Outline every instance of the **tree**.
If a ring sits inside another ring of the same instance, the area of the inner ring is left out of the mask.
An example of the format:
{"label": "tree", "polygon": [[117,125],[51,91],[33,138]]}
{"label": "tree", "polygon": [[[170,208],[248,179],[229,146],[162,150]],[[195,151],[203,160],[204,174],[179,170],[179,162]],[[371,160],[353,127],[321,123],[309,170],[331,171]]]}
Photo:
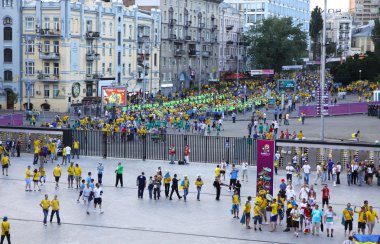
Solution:
{"label": "tree", "polygon": [[375,54],[380,57],[380,20],[378,19],[375,20],[375,25],[373,30],[372,31],[372,35],[371,37],[373,41],[375,48]]}
{"label": "tree", "polygon": [[332,42],[331,42],[327,44],[326,47],[326,54],[328,55],[335,56],[335,55],[337,51],[336,47],[336,43]]}
{"label": "tree", "polygon": [[311,14],[311,18],[309,26],[309,34],[311,38],[312,44],[311,42],[313,53],[313,59],[315,60],[317,56],[320,52],[320,45],[319,41],[320,37],[320,33],[323,28],[323,20],[321,12],[322,12],[321,7],[320,9],[317,5],[313,10]]}
{"label": "tree", "polygon": [[301,58],[305,54],[307,46],[306,41],[306,34],[301,29],[301,25],[293,26],[292,19],[290,18],[279,18],[276,17],[265,19],[260,26],[254,27],[248,32],[249,47],[248,52],[253,63],[258,67],[267,69],[272,68],[276,71],[281,71],[282,66],[293,63]]}

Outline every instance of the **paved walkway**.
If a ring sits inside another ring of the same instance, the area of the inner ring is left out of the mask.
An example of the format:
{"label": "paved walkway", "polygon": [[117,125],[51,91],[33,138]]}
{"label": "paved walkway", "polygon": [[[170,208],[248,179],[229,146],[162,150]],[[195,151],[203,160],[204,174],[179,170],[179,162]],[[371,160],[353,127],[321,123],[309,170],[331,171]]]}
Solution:
{"label": "paved walkway", "polygon": [[[212,243],[305,243],[309,242],[334,243],[340,243],[344,240],[342,224],[340,224],[341,212],[345,204],[350,201],[354,205],[360,206],[366,198],[380,211],[380,200],[379,187],[375,186],[353,187],[347,187],[344,175],[341,186],[331,187],[331,201],[338,215],[335,221],[336,234],[333,239],[325,237],[325,233],[319,237],[301,235],[298,239],[291,234],[280,231],[276,233],[269,233],[269,226],[264,226],[263,232],[256,232],[252,230],[247,230],[234,219],[229,212],[231,205],[231,198],[227,188],[223,188],[220,202],[215,201],[215,192],[212,186],[215,165],[194,163],[186,166],[170,165],[166,162],[133,160],[126,159],[122,161],[124,165],[124,188],[114,188],[115,179],[114,172],[118,159],[103,159],[88,157],[83,157],[79,160],[74,160],[82,166],[84,176],[91,170],[95,175],[97,163],[101,161],[105,166],[103,204],[105,213],[101,216],[98,211],[87,217],[83,203],[77,204],[78,189],[67,189],[66,176],[66,166],[64,166],[59,190],[55,190],[52,175],[53,165],[49,163],[46,168],[48,181],[41,192],[24,192],[24,169],[32,162],[32,155],[25,154],[20,158],[13,158],[8,177],[0,175],[0,217],[6,215],[10,218],[12,243],[48,243],[110,243],[114,244],[131,243]],[[190,192],[187,203],[174,197],[173,201],[163,198],[157,201],[149,199],[146,191],[143,200],[137,198],[136,178],[141,171],[145,172],[147,176],[153,175],[159,165],[163,171],[170,170],[171,174],[177,173],[181,179],[186,174],[190,179]],[[43,214],[38,204],[46,193],[52,198],[54,194],[58,194],[61,204],[61,214],[62,225],[50,224],[46,227],[42,224]],[[249,182],[242,182],[242,199],[254,194],[256,168],[252,166],[249,170]],[[196,201],[194,181],[197,174],[201,174],[205,182],[200,201]],[[275,177],[275,187],[277,192],[278,183],[285,173],[280,171],[280,175]],[[317,186],[317,200],[321,200],[320,190],[322,186]],[[376,224],[375,233],[380,233],[380,225]]]}

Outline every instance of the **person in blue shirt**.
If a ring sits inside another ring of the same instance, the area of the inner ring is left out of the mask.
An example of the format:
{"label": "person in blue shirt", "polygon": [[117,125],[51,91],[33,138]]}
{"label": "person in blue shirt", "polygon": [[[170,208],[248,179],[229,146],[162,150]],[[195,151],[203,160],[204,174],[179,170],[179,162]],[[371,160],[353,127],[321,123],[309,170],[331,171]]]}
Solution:
{"label": "person in blue shirt", "polygon": [[332,171],[334,164],[335,163],[331,160],[333,159],[329,159],[328,164],[328,179],[330,182],[330,175],[332,178]]}
{"label": "person in blue shirt", "polygon": [[312,211],[312,235],[314,235],[316,233],[317,236],[319,236],[319,231],[321,227],[321,225],[323,214],[322,210],[320,210],[318,204],[316,204],[314,209]]}
{"label": "person in blue shirt", "polygon": [[91,182],[92,177],[91,176],[91,172],[88,172],[88,176],[86,178],[86,183],[90,184]]}
{"label": "person in blue shirt", "polygon": [[102,184],[102,179],[104,168],[104,167],[101,162],[99,162],[99,166],[97,167],[98,177],[98,182],[101,186]]}
{"label": "person in blue shirt", "polygon": [[230,178],[229,191],[231,191],[231,187],[235,187],[238,176],[238,169],[236,169],[235,164],[232,164],[232,171],[230,173]]}
{"label": "person in blue shirt", "polygon": [[138,187],[138,198],[141,198],[142,200],[143,196],[144,190],[146,186],[146,177],[144,176],[144,172],[143,172],[137,177],[137,181],[136,183]]}

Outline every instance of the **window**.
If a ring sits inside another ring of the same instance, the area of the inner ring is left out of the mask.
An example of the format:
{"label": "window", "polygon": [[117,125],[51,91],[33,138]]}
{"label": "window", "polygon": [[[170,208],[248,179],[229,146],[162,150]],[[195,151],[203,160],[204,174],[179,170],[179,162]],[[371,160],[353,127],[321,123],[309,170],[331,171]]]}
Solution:
{"label": "window", "polygon": [[129,25],[129,39],[133,38],[132,37],[132,25]]}
{"label": "window", "polygon": [[54,66],[53,73],[55,76],[59,76],[59,63],[54,63]]}
{"label": "window", "polygon": [[118,52],[118,66],[122,65],[121,64],[121,54],[122,53]]}
{"label": "window", "polygon": [[53,43],[53,47],[54,53],[59,53],[59,41],[54,41]]}
{"label": "window", "polygon": [[112,56],[112,43],[110,43],[109,48],[109,56]]}
{"label": "window", "polygon": [[12,39],[12,28],[10,27],[4,27],[3,33],[4,35],[4,40],[11,41]]}
{"label": "window", "polygon": [[122,73],[124,77],[126,75],[125,64],[126,63],[123,63],[122,68]]}
{"label": "window", "polygon": [[43,46],[43,52],[48,53],[50,52],[50,41],[46,40],[45,39]]}
{"label": "window", "polygon": [[[34,90],[35,92],[34,88],[34,84],[32,83],[29,84],[29,90],[30,88],[29,93],[29,95],[32,97],[34,97]],[[28,85],[26,82],[25,85],[26,94],[27,96],[28,89]]]}
{"label": "window", "polygon": [[26,17],[25,20],[25,30],[30,30],[28,31],[33,30],[34,30],[34,18],[32,17]]}
{"label": "window", "polygon": [[123,37],[126,37],[126,24],[123,24]]}
{"label": "window", "polygon": [[109,25],[109,35],[112,36],[113,30],[113,26],[111,22]]}
{"label": "window", "polygon": [[109,63],[108,73],[111,75],[112,75],[112,63]]}
{"label": "window", "polygon": [[26,75],[34,75],[35,71],[35,63],[32,61],[29,61],[25,62],[26,71]]}
{"label": "window", "polygon": [[105,52],[106,46],[105,48],[105,43],[102,43],[102,55],[105,56]]}
{"label": "window", "polygon": [[129,56],[131,56],[132,52],[132,46],[133,45],[129,44]]}
{"label": "window", "polygon": [[44,29],[45,29],[49,30],[50,28],[50,18],[49,17],[45,17],[44,20]]}
{"label": "window", "polygon": [[106,22],[103,22],[102,25],[102,33],[105,34],[106,32]]}
{"label": "window", "polygon": [[50,63],[49,62],[45,62],[44,65],[44,74],[50,74]]}
{"label": "window", "polygon": [[13,0],[2,0],[2,4],[3,2],[2,6],[5,7],[13,7]]}
{"label": "window", "polygon": [[126,49],[125,51],[126,47],[124,43],[123,45],[123,49],[122,52],[124,57],[125,55]]}
{"label": "window", "polygon": [[106,72],[105,69],[105,65],[106,67],[105,63],[102,63],[102,75],[104,76]]}
{"label": "window", "polygon": [[86,28],[87,32],[88,32],[92,31],[93,27],[92,20],[87,20],[86,23]]}
{"label": "window", "polygon": [[60,30],[59,25],[59,18],[58,17],[54,17],[53,19],[54,23],[54,29],[58,31]]}
{"label": "window", "polygon": [[92,62],[87,62],[86,65],[86,74],[92,74],[92,70],[93,66],[92,68]]}
{"label": "window", "polygon": [[128,67],[128,74],[131,75],[131,64],[129,62]]}
{"label": "window", "polygon": [[59,96],[59,86],[57,85],[53,85],[53,98],[55,98]]}
{"label": "window", "polygon": [[6,62],[11,63],[13,58],[12,57],[12,49],[8,48],[7,48],[5,49],[4,50],[4,62]]}
{"label": "window", "polygon": [[121,44],[121,33],[119,30],[118,35],[118,46],[122,45]]}
{"label": "window", "polygon": [[34,40],[27,40],[26,47],[26,53],[34,53]]}
{"label": "window", "polygon": [[5,70],[4,73],[4,81],[9,82],[13,80],[13,76],[12,71],[8,70]]}
{"label": "window", "polygon": [[157,64],[157,55],[155,52],[154,57],[154,65],[156,68]]}
{"label": "window", "polygon": [[45,98],[49,98],[50,94],[50,90],[49,85],[44,85],[44,96]]}

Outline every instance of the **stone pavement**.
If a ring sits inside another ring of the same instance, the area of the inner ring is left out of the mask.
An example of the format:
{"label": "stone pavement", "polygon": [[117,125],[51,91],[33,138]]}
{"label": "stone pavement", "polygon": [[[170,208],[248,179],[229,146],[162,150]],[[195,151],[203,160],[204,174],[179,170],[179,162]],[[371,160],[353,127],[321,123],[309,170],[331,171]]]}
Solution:
{"label": "stone pavement", "polygon": [[[238,243],[305,243],[309,242],[332,243],[340,243],[344,240],[342,224],[340,224],[341,212],[345,204],[350,201],[354,205],[360,206],[366,198],[380,213],[380,201],[379,186],[348,187],[343,175],[342,184],[336,187],[331,186],[331,201],[337,214],[335,221],[336,232],[333,239],[325,237],[325,232],[319,237],[308,235],[295,238],[292,232],[286,233],[282,232],[283,226],[279,227],[278,233],[269,233],[269,226],[264,226],[263,232],[256,232],[252,230],[248,230],[230,215],[231,198],[227,188],[223,187],[221,201],[215,201],[215,191],[212,185],[215,165],[194,163],[185,166],[173,165],[160,161],[147,161],[123,159],[124,171],[124,188],[114,188],[115,179],[114,170],[119,159],[102,159],[90,157],[84,157],[73,161],[79,163],[82,168],[84,177],[89,170],[95,175],[98,162],[103,162],[105,169],[103,192],[103,206],[104,214],[92,213],[87,217],[83,203],[77,204],[78,189],[67,189],[67,180],[66,166],[64,166],[59,190],[54,190],[52,171],[55,165],[49,163],[46,168],[47,176],[47,183],[41,192],[24,192],[24,170],[32,161],[32,154],[23,154],[21,158],[11,158],[11,165],[8,177],[0,175],[0,217],[6,215],[10,218],[11,228],[11,235],[13,243],[108,243],[112,244],[133,243]],[[190,182],[190,192],[187,203],[174,197],[171,202],[164,197],[159,200],[149,200],[146,190],[144,194],[144,199],[137,199],[136,178],[143,170],[148,177],[154,174],[158,166],[162,167],[163,172],[170,170],[172,177],[175,172],[182,178],[185,174],[189,176]],[[46,227],[42,224],[43,216],[39,203],[47,192],[52,199],[54,193],[58,195],[61,205],[60,214],[63,225],[59,226],[54,222]],[[242,182],[242,200],[245,201],[248,195],[254,195],[256,167],[250,167],[248,172],[249,176],[249,182]],[[205,184],[202,190],[201,201],[196,200],[194,181],[197,174],[201,174]],[[275,176],[275,187],[277,192],[280,179],[284,177],[285,172],[281,171],[279,176]],[[321,186],[317,186],[317,201],[321,200]],[[376,224],[374,233],[380,233],[380,225]],[[354,227],[358,226],[356,214]]]}

